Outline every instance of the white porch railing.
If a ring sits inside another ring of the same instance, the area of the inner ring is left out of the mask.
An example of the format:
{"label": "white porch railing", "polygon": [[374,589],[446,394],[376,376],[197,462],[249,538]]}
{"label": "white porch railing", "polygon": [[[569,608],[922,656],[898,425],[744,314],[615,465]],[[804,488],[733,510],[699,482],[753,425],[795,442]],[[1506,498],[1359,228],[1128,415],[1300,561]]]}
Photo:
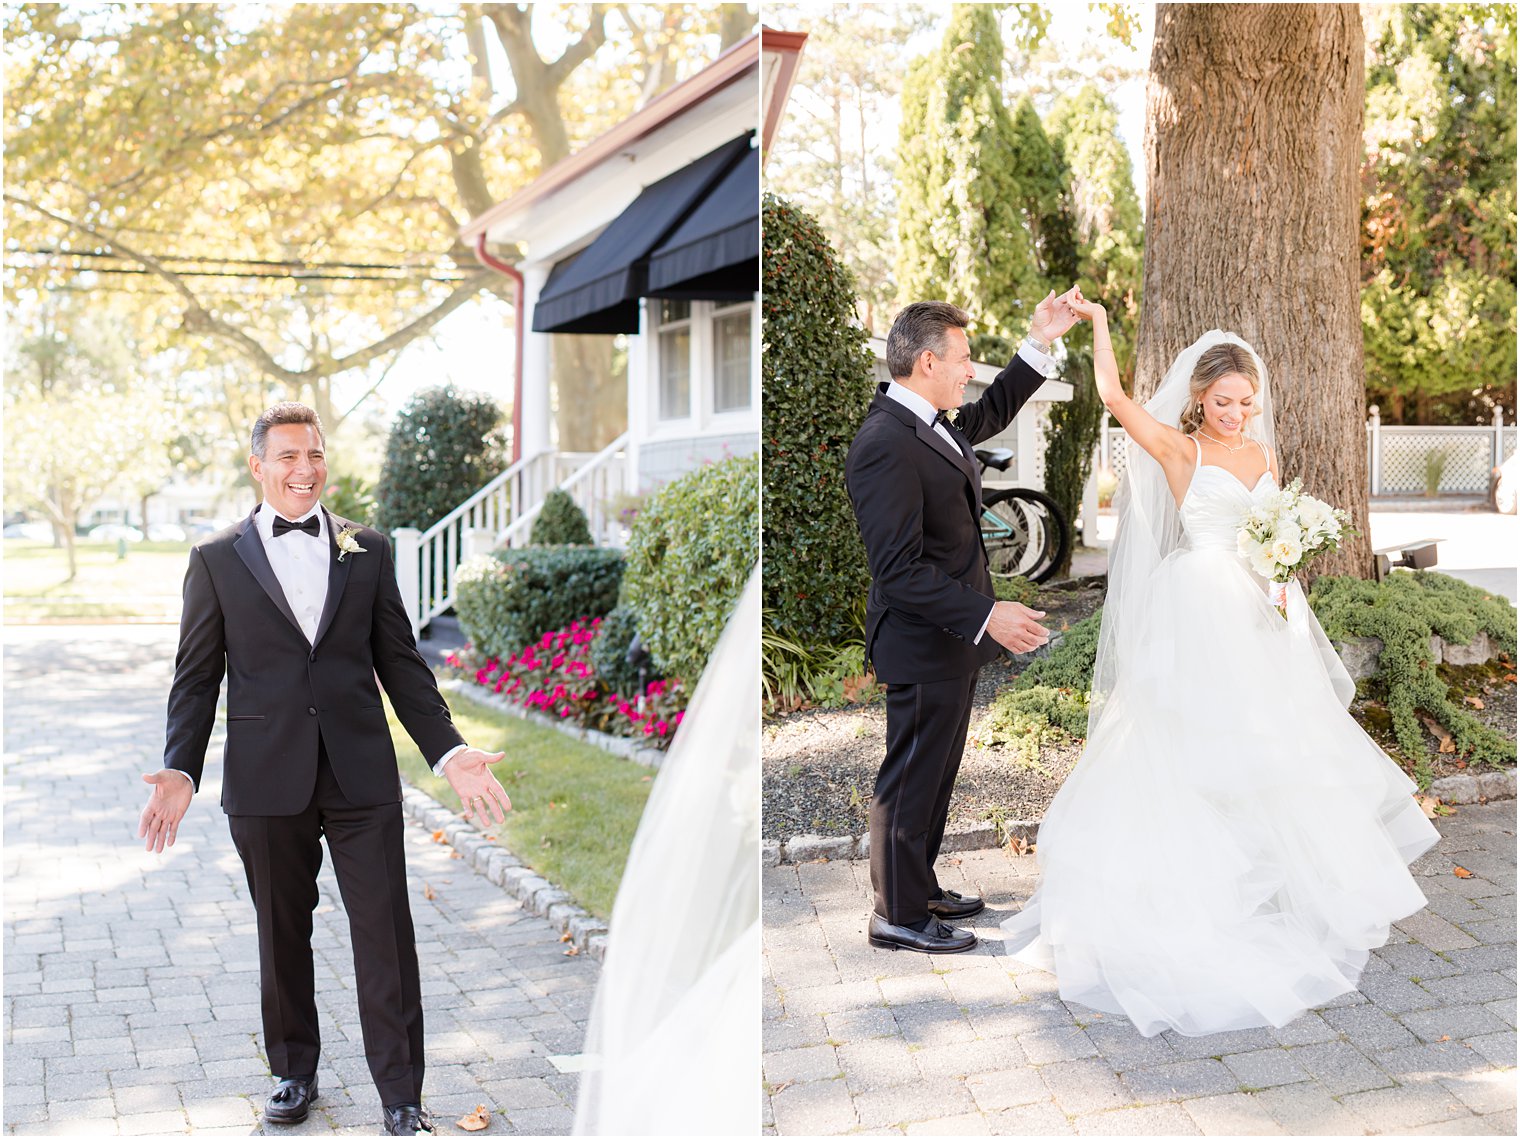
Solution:
{"label": "white porch railing", "polygon": [[526,544],[532,524],[551,489],[565,489],[586,514],[595,543],[620,547],[623,537],[614,501],[625,489],[627,432],[596,454],[545,451],[516,462],[425,531],[405,527],[393,531],[397,580],[415,636],[423,626],[455,604],[455,571],[464,560],[503,545]]}

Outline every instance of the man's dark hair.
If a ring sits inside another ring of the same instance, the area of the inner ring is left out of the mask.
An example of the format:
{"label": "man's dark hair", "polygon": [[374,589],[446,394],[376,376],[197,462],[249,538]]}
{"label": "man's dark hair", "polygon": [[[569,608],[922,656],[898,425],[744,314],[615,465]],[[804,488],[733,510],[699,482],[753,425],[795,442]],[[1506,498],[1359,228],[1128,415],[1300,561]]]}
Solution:
{"label": "man's dark hair", "polygon": [[911,303],[899,312],[886,338],[886,361],[891,378],[900,380],[911,376],[916,359],[925,349],[944,356],[947,348],[946,330],[951,327],[966,328],[970,322],[970,315],[959,307],[945,301],[925,301]]}
{"label": "man's dark hair", "polygon": [[325,434],[320,419],[314,409],[297,402],[288,401],[274,404],[260,415],[253,426],[251,441],[251,453],[262,461],[265,457],[267,435],[271,426],[291,424],[309,424],[315,427],[321,441],[325,448]]}

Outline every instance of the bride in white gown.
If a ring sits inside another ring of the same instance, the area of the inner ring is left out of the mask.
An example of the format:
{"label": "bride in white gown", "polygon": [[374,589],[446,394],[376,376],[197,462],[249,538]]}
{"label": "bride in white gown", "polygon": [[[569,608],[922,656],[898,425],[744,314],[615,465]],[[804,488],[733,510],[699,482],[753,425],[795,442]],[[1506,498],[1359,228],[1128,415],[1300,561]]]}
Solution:
{"label": "bride in white gown", "polygon": [[1371,950],[1385,943],[1389,924],[1426,904],[1406,867],[1439,838],[1411,796],[1415,786],[1345,711],[1355,689],[1295,582],[1288,585],[1286,621],[1235,546],[1242,514],[1279,484],[1266,370],[1250,346],[1228,332],[1210,331],[1181,354],[1144,408],[1122,393],[1102,307],[1077,296],[1072,306],[1093,324],[1099,394],[1131,438],[1093,681],[1088,738],[1084,754],[1047,811],[1039,831],[1040,886],[1021,912],[1002,924],[1010,955],[1056,974],[1061,998],[1127,1018],[1147,1037],[1168,1028],[1189,1036],[1287,1022],[1303,1011],[1354,989]]}

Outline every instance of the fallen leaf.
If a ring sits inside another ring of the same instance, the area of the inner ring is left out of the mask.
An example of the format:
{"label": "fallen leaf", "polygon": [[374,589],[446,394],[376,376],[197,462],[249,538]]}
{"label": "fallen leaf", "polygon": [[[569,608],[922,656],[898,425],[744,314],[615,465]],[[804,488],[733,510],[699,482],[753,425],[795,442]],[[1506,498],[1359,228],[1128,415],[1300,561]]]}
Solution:
{"label": "fallen leaf", "polygon": [[775,1086],[771,1090],[771,1095],[777,1095],[791,1086],[795,1082],[792,1080],[786,1080]]}
{"label": "fallen leaf", "polygon": [[1416,800],[1419,806],[1426,817],[1432,819],[1437,817],[1440,804],[1437,798],[1427,795],[1416,795]]}
{"label": "fallen leaf", "polygon": [[1485,705],[1482,699],[1476,696],[1471,695],[1464,697],[1464,702],[1470,705],[1477,710],[1483,710]]}
{"label": "fallen leaf", "polygon": [[648,782],[652,780],[652,776],[647,775],[641,778],[641,782]]}
{"label": "fallen leaf", "polygon": [[491,1113],[485,1105],[478,1105],[474,1111],[456,1121],[456,1126],[467,1131],[478,1131],[486,1129],[490,1124]]}
{"label": "fallen leaf", "polygon": [[1465,879],[1473,877],[1472,872],[1464,867],[1456,865],[1453,870],[1454,875],[1459,878]]}
{"label": "fallen leaf", "polygon": [[572,940],[572,934],[571,935],[568,931],[561,936],[559,940],[563,943],[568,942]]}
{"label": "fallen leaf", "polygon": [[563,951],[563,955],[572,957],[580,955],[580,949],[574,945],[570,945]]}
{"label": "fallen leaf", "polygon": [[462,859],[463,855],[459,851],[455,850],[451,850],[449,856],[452,859]]}
{"label": "fallen leaf", "polygon": [[423,893],[426,900],[432,900],[436,898],[436,894],[430,884],[424,882],[424,889]]}
{"label": "fallen leaf", "polygon": [[1459,769],[1465,769],[1469,766],[1467,761],[1459,758],[1453,761],[1454,766]]}
{"label": "fallen leaf", "polygon": [[1501,679],[1506,683],[1515,683],[1517,679],[1517,674],[1514,672],[1509,672]]}
{"label": "fallen leaf", "polygon": [[946,860],[950,866],[957,866],[961,865],[962,861],[959,857],[954,857]]}
{"label": "fallen leaf", "polygon": [[444,832],[442,829],[433,831],[431,837],[433,842],[442,844],[446,841]]}
{"label": "fallen leaf", "polygon": [[1438,1042],[1447,1042],[1451,1039],[1449,1035],[1444,1035],[1438,1038]]}
{"label": "fallen leaf", "polygon": [[1421,721],[1434,737],[1439,740],[1438,752],[1442,754],[1454,754],[1456,750],[1454,742],[1449,731],[1432,718],[1428,716],[1420,716]]}

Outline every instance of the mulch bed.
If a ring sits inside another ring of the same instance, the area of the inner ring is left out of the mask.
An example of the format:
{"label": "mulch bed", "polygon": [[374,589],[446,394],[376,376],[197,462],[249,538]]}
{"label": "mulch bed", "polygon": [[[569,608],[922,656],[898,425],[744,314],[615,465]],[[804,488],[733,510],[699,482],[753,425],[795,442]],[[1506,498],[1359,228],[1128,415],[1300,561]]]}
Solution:
{"label": "mulch bed", "polygon": [[[812,709],[766,718],[762,738],[762,837],[782,841],[797,835],[852,836],[868,831],[867,811],[876,775],[885,750],[885,706],[879,701],[832,710]],[[1040,770],[1016,764],[1011,749],[967,745],[951,804],[948,829],[953,832],[993,820],[1038,820],[1082,752],[1078,742],[1043,751]],[[1047,612],[1046,625],[1057,631],[1090,615],[1101,603],[1105,579],[1095,578],[1042,590],[1033,607]],[[1484,706],[1473,714],[1513,739],[1516,725],[1516,686],[1495,669],[1492,677],[1473,684]],[[978,682],[969,733],[973,741],[994,697],[1011,684],[1025,664],[1005,655],[982,669]],[[1358,699],[1350,711],[1379,744],[1392,753],[1395,746],[1375,702]],[[1439,754],[1437,739],[1428,737],[1430,764],[1436,778],[1464,772],[1455,756]]]}

